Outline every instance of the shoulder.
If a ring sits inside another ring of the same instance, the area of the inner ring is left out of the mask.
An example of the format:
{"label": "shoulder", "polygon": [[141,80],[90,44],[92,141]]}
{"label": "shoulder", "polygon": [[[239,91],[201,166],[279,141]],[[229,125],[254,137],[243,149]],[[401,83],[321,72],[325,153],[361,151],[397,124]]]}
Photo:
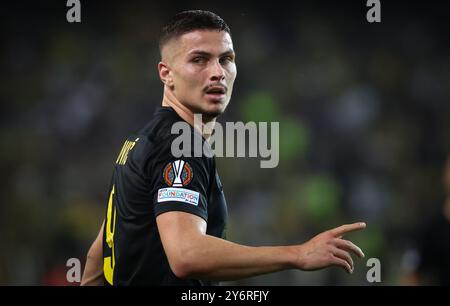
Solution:
{"label": "shoulder", "polygon": [[137,163],[144,167],[144,171],[150,174],[155,172],[159,173],[176,161],[181,161],[187,170],[192,169],[197,173],[201,172],[208,176],[213,172],[214,165],[213,156],[211,148],[206,140],[186,122],[181,120],[173,111],[166,110],[162,110],[153,117],[151,121],[136,133],[128,138],[136,141],[132,158]]}

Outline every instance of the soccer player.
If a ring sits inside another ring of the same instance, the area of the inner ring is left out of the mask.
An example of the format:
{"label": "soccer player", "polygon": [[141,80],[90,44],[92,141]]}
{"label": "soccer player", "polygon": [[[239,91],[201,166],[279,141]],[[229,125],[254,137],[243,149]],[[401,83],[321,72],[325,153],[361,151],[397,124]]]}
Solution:
{"label": "soccer player", "polygon": [[161,60],[158,65],[159,76],[164,86],[162,104],[147,125],[138,132],[128,137],[116,161],[112,178],[105,220],[97,237],[89,250],[81,285],[103,284],[116,285],[214,285],[223,280],[234,280],[287,269],[314,270],[336,265],[351,273],[354,267],[351,253],[364,257],[360,248],[341,237],[346,233],[364,228],[365,224],[361,222],[342,226],[322,233],[303,244],[286,246],[250,247],[227,241],[224,233],[227,220],[227,205],[213,156],[205,154],[195,158],[195,153],[179,158],[174,157],[170,146],[177,135],[171,134],[171,127],[178,122],[189,123],[192,139],[200,139],[207,149],[210,132],[194,125],[194,114],[202,114],[203,126],[215,122],[217,116],[224,112],[229,102],[237,72],[232,41],[229,26],[215,13],[197,10],[178,13],[164,28],[160,40]]}

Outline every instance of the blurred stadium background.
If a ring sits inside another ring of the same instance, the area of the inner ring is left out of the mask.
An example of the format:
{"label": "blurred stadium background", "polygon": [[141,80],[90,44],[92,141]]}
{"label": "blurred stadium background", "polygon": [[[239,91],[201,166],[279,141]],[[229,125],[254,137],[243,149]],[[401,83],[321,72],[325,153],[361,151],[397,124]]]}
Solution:
{"label": "blurred stadium background", "polygon": [[[280,121],[280,165],[274,169],[260,169],[258,159],[218,158],[218,165],[229,206],[228,239],[250,245],[275,245],[299,243],[326,229],[345,223],[363,220],[369,225],[364,232],[348,236],[364,249],[366,260],[356,260],[355,273],[350,276],[336,268],[311,273],[287,271],[226,284],[261,285],[366,285],[367,258],[379,257],[382,267],[382,285],[438,284],[443,282],[430,266],[425,278],[417,278],[415,272],[421,264],[423,239],[427,226],[442,210],[445,194],[442,178],[444,163],[450,152],[450,67],[448,5],[443,1],[430,2],[382,1],[382,23],[370,25],[366,20],[366,1],[252,2],[148,1],[82,1],[82,24],[69,24],[66,20],[66,1],[17,1],[13,4],[2,3],[1,94],[0,152],[1,178],[0,224],[0,285],[66,285],[66,259],[74,257],[82,261],[102,222],[112,167],[125,136],[146,123],[161,100],[162,88],[155,69],[158,61],[157,37],[162,24],[175,13],[185,9],[206,9],[216,12],[230,25],[237,54],[238,75],[232,100],[226,113],[218,121]],[[434,253],[436,262],[449,264],[450,258]],[[450,244],[450,240],[440,240],[443,249]]]}

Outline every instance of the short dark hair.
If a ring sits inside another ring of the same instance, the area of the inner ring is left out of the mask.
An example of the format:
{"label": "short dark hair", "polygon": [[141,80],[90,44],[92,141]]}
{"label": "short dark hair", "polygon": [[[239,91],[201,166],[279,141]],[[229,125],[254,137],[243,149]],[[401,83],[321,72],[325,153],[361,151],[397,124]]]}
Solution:
{"label": "short dark hair", "polygon": [[232,35],[229,27],[222,18],[213,12],[200,10],[187,10],[189,11],[184,11],[177,14],[162,28],[162,32],[159,41],[159,48],[161,53],[162,47],[170,40],[178,37],[186,33],[196,30],[203,30],[201,29],[210,30],[224,31]]}

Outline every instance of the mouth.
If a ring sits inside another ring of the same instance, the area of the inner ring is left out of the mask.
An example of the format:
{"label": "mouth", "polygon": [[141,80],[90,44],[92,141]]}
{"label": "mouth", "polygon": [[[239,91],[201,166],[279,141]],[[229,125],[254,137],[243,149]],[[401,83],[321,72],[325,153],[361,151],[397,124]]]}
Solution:
{"label": "mouth", "polygon": [[221,100],[225,97],[227,90],[228,89],[224,86],[219,85],[215,86],[212,86],[208,87],[206,91],[205,90],[206,95],[210,100],[214,100],[216,101]]}

